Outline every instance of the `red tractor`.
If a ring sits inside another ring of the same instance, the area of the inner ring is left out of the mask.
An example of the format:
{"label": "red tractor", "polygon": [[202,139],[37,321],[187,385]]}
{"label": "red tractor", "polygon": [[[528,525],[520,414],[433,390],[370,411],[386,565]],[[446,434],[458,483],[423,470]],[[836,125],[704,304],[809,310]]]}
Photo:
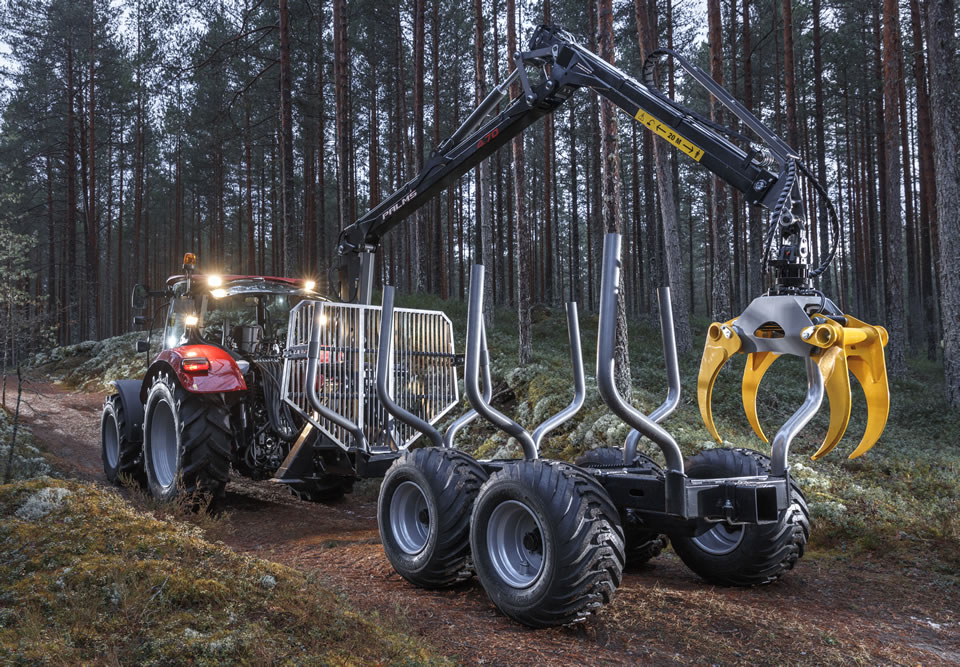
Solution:
{"label": "red tractor", "polygon": [[[151,292],[143,284],[135,287],[132,298],[134,310],[142,312],[150,298],[163,300],[150,317],[136,316],[135,323],[150,326],[147,340],[138,341],[137,351],[147,354],[147,372],[142,380],[116,380],[116,392],[106,399],[101,418],[102,460],[107,479],[115,483],[123,473],[145,485],[156,499],[167,500],[182,492],[222,496],[231,468],[248,477],[286,482],[297,495],[315,500],[333,500],[350,490],[355,475],[341,447],[312,448],[314,456],[297,464],[297,475],[288,475],[284,465],[304,427],[304,419],[283,400],[282,379],[289,313],[300,301],[322,302],[310,280],[242,275],[204,275],[196,272],[196,256],[186,254],[182,274],[168,279],[164,290]],[[151,359],[153,323],[159,313],[165,314],[159,352]]]}

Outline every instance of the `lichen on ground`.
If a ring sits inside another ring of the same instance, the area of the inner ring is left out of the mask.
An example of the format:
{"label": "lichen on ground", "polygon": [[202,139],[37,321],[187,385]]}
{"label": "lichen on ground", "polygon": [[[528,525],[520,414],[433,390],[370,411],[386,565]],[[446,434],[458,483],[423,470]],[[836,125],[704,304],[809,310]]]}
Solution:
{"label": "lichen on ground", "polygon": [[132,507],[119,493],[86,483],[46,478],[0,486],[0,663],[40,663],[71,664],[94,661],[146,664],[219,663],[425,664],[446,663],[421,641],[406,636],[396,621],[355,612],[348,603],[309,575],[286,567],[234,552],[221,543],[209,543],[197,526],[174,520],[159,520]]}

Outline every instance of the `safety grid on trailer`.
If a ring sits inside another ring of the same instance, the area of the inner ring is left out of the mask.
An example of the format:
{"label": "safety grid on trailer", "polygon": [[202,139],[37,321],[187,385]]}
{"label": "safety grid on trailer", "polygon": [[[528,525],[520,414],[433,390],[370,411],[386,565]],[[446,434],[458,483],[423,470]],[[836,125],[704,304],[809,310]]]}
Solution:
{"label": "safety grid on trailer", "polygon": [[[319,415],[311,408],[306,389],[308,350],[313,324],[319,321],[318,395],[325,406],[358,425],[364,431],[370,453],[383,453],[406,448],[420,436],[420,432],[391,418],[376,396],[377,363],[381,307],[316,301],[302,301],[291,310],[287,338],[282,387],[283,399],[309,422],[345,449],[353,446],[349,431]],[[459,402],[452,323],[443,312],[400,308],[394,310],[394,371],[390,387],[394,400],[405,409],[433,424]]]}

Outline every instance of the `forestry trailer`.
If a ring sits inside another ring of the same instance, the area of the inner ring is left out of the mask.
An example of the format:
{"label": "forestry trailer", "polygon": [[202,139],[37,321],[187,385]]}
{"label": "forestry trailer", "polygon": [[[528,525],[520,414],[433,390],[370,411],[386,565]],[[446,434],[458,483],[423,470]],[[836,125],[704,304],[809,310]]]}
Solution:
{"label": "forestry trailer", "polygon": [[[827,454],[841,438],[850,418],[850,371],[866,393],[869,412],[866,433],[851,457],[865,453],[880,437],[890,408],[883,351],[887,331],[847,315],[812,285],[834,256],[842,227],[826,192],[790,147],[705,73],[671,50],[650,53],[638,81],[581,46],[568,32],[550,25],[535,30],[528,51],[513,54],[514,70],[433,153],[418,175],[340,234],[335,278],[340,303],[305,297],[291,309],[282,354],[281,401],[298,432],[274,478],[288,481],[317,478],[334,469],[359,476],[386,472],[378,502],[378,522],[385,553],[396,571],[416,586],[443,588],[475,574],[498,609],[523,624],[539,627],[576,622],[611,599],[627,563],[640,563],[660,553],[668,537],[680,558],[701,577],[721,585],[747,586],[771,583],[790,569],[803,554],[811,528],[806,502],[788,467],[789,444],[819,409],[826,393],[831,406],[827,436],[814,458]],[[805,358],[808,389],[804,402],[774,436],[769,454],[744,449],[714,448],[685,460],[675,439],[660,424],[678,405],[681,390],[668,287],[660,290],[660,311],[668,390],[666,401],[648,416],[622,399],[614,380],[617,299],[621,289],[620,235],[607,233],[603,251],[596,372],[599,395],[610,409],[632,428],[622,448],[593,448],[572,464],[540,458],[540,442],[581,408],[586,392],[575,303],[566,304],[574,386],[571,404],[530,431],[493,407],[483,311],[483,266],[472,267],[463,380],[471,409],[441,434],[433,424],[457,403],[457,375],[451,323],[442,312],[395,309],[393,287],[384,287],[382,306],[371,306],[375,253],[384,234],[535,121],[553,112],[580,88],[590,88],[771,214],[762,259],[768,289],[735,318],[709,326],[697,384],[699,406],[708,431],[722,445],[711,416],[711,390],[722,366],[736,353],[747,354],[742,393],[747,417],[760,439],[766,440],[756,415],[757,385],[772,362],[784,353]],[[738,118],[746,135],[715,123],[672,100],[656,86],[656,67],[668,57]],[[453,447],[457,431],[478,415],[516,440],[524,456],[514,460],[477,460]],[[832,245],[815,267],[807,245],[812,229],[802,202],[803,180],[825,202],[833,228]],[[150,397],[157,382],[174,396],[169,412],[191,395],[190,376],[165,370],[162,381],[149,376],[139,392],[147,407],[143,449],[151,449]],[[659,462],[636,451],[640,438],[647,437],[663,454]],[[193,469],[171,456],[170,470],[187,480]],[[496,110],[514,83],[522,92]],[[327,468],[330,448],[338,449],[337,468]],[[409,447],[422,434],[429,442],[424,448]]]}

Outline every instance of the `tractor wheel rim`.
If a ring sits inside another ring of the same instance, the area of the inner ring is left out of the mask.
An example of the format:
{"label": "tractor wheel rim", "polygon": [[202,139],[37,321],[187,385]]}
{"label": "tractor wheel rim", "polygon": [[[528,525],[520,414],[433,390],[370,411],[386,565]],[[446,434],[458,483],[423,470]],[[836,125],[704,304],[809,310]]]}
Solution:
{"label": "tractor wheel rim", "polygon": [[117,423],[115,417],[111,414],[107,414],[103,420],[101,437],[104,444],[104,450],[108,466],[112,469],[117,467],[119,459],[119,437]]}
{"label": "tractor wheel rim", "polygon": [[744,532],[743,526],[736,526],[723,523],[718,523],[709,530],[701,535],[693,538],[694,543],[698,545],[700,549],[712,555],[723,555],[728,554],[735,550],[743,540]]}
{"label": "tractor wheel rim", "polygon": [[397,487],[390,505],[390,522],[391,530],[399,547],[404,553],[412,555],[420,553],[427,544],[430,528],[431,516],[425,495],[421,487],[417,483],[410,481],[405,481]]}
{"label": "tractor wheel rim", "polygon": [[514,588],[526,588],[534,584],[544,570],[544,561],[543,530],[540,521],[526,504],[513,500],[508,500],[498,505],[490,516],[487,528],[487,548],[493,566],[500,578]]}
{"label": "tractor wheel rim", "polygon": [[149,430],[151,466],[157,483],[164,488],[170,487],[176,481],[178,450],[178,441],[176,429],[176,422],[172,409],[167,401],[161,399],[153,407]]}

